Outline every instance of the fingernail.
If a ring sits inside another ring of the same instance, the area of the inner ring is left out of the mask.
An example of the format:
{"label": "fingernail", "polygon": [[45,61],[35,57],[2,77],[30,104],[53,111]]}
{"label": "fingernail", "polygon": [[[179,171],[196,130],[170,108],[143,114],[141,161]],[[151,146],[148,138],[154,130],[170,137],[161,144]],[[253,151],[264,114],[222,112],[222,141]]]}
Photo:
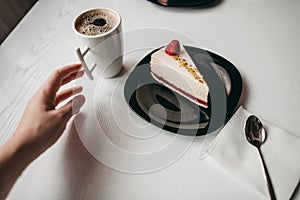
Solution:
{"label": "fingernail", "polygon": [[85,97],[82,95],[78,95],[80,96],[76,96],[73,100],[73,109],[75,113],[79,112],[80,108],[82,107],[85,102]]}
{"label": "fingernail", "polygon": [[83,88],[80,84],[80,86],[76,86],[73,91],[76,92],[80,92],[84,89]]}

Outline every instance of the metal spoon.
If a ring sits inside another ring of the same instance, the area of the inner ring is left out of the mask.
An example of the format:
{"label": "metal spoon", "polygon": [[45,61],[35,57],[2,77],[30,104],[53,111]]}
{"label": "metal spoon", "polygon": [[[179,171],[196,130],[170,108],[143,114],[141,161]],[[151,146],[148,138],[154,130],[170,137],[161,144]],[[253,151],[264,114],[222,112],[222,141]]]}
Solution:
{"label": "metal spoon", "polygon": [[262,123],[256,116],[252,115],[250,116],[249,116],[246,122],[245,129],[245,131],[246,137],[249,143],[253,145],[258,149],[263,167],[266,181],[267,181],[269,193],[271,198],[271,200],[275,200],[276,199],[271,179],[264,160],[261,150],[261,146],[264,142],[266,138],[266,133]]}

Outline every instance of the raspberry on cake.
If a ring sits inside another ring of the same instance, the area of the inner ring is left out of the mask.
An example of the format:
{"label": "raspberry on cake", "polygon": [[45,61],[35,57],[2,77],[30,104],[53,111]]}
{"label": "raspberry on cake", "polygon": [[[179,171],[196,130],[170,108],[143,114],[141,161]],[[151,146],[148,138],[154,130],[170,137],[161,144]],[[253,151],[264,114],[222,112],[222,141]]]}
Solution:
{"label": "raspberry on cake", "polygon": [[180,51],[180,45],[178,40],[172,40],[167,46],[165,50],[166,53],[171,56],[178,55]]}
{"label": "raspberry on cake", "polygon": [[208,108],[208,97],[209,89],[203,77],[187,52],[183,46],[181,46],[178,40],[172,40],[168,46],[161,49],[151,55],[151,60],[150,65],[153,78],[167,87],[183,96],[193,102],[203,107]]}

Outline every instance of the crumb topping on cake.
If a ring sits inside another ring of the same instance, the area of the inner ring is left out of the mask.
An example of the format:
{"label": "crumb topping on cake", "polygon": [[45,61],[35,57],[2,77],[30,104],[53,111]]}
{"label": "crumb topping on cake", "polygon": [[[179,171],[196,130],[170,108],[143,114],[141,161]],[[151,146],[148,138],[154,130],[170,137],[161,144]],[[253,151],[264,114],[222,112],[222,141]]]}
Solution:
{"label": "crumb topping on cake", "polygon": [[198,82],[203,83],[205,82],[202,75],[199,74],[201,73],[199,73],[197,68],[190,64],[184,59],[182,58],[178,55],[173,55],[175,56],[172,56],[174,60],[178,61],[180,67],[182,67],[186,70],[193,76],[195,80],[200,81]]}

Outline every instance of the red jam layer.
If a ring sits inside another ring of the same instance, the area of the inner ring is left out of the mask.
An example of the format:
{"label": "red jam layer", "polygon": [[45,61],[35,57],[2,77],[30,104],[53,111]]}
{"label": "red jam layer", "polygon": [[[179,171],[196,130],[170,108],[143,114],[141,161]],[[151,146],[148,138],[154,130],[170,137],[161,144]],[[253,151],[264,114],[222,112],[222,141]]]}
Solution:
{"label": "red jam layer", "polygon": [[186,92],[177,87],[171,83],[167,81],[163,78],[159,76],[152,72],[151,72],[154,77],[165,84],[177,91],[181,93],[194,102],[199,105],[207,108],[208,106],[208,102],[205,101],[201,99],[197,98]]}

